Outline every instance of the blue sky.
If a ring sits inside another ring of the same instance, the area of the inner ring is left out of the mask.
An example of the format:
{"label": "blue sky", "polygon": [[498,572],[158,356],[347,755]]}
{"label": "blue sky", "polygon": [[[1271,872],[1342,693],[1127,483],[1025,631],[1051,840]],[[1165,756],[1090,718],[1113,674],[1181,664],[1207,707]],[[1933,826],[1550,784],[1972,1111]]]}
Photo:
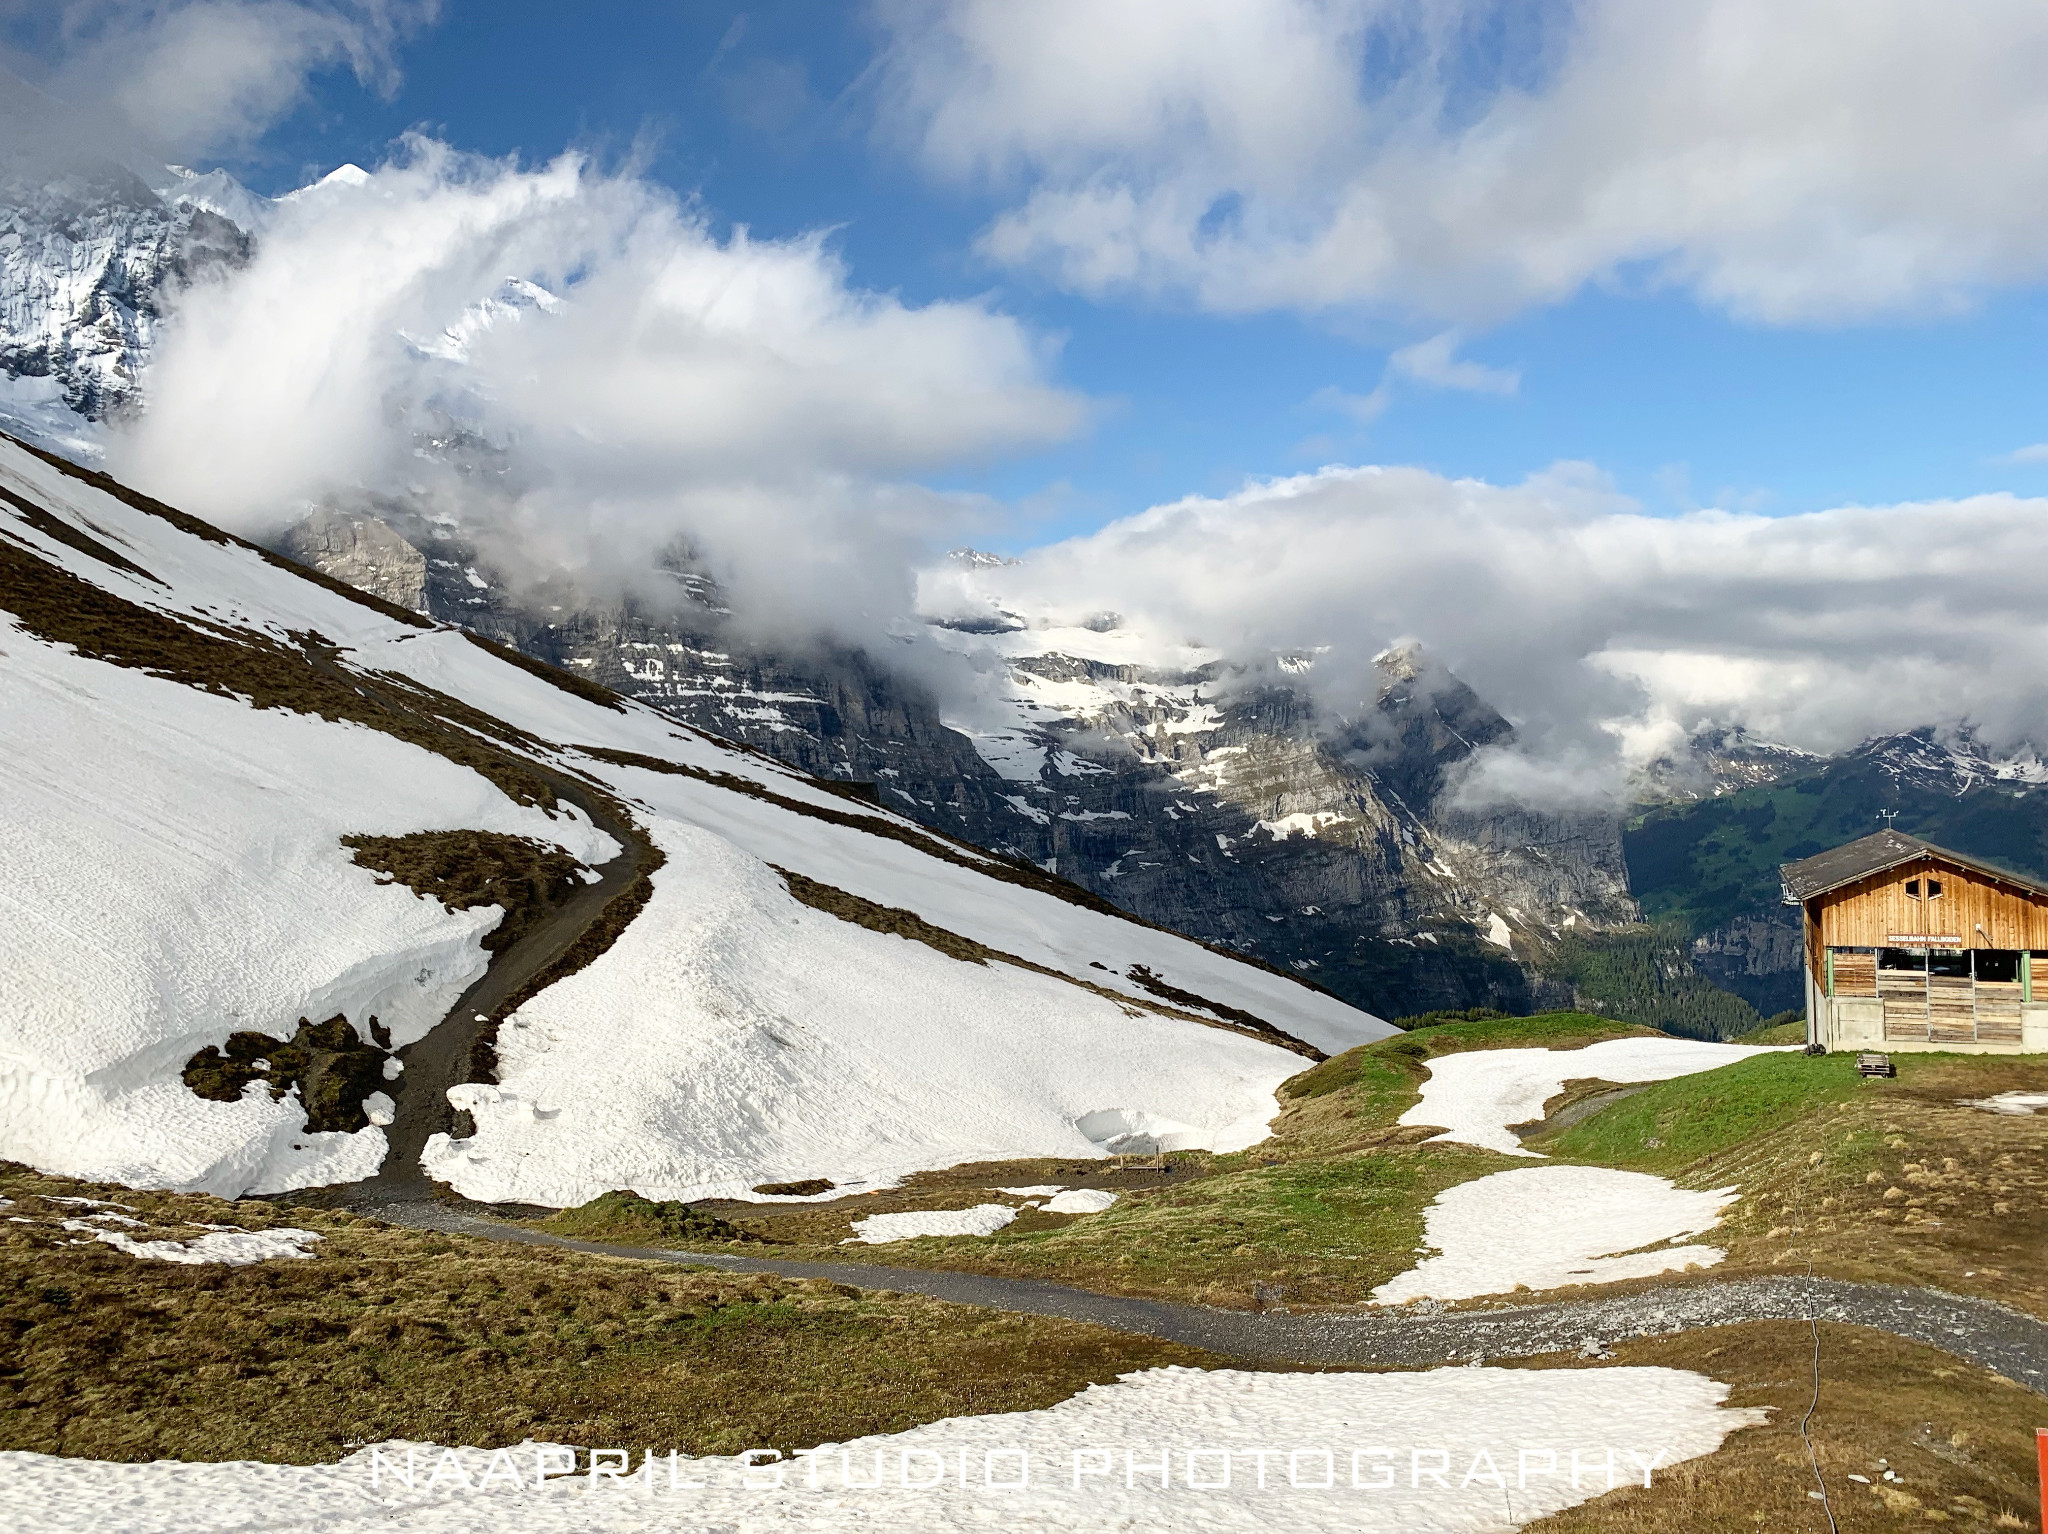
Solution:
{"label": "blue sky", "polygon": [[574,144],[617,158],[640,146],[650,175],[700,199],[719,221],[778,237],[828,226],[853,285],[895,292],[909,303],[981,295],[1060,343],[1056,377],[1095,401],[1090,428],[1069,443],[1023,456],[956,465],[930,482],[989,492],[1020,508],[1007,542],[1034,542],[1190,493],[1227,493],[1248,477],[1297,473],[1330,462],[1394,462],[1509,484],[1562,458],[1596,463],[1622,491],[1658,511],[1715,505],[1777,513],[1998,491],[2048,493],[2048,462],[2005,463],[2002,455],[2048,437],[2048,305],[2037,285],[1989,287],[1963,308],[1765,323],[1624,270],[1466,331],[1460,355],[1519,374],[1511,396],[1397,383],[1382,413],[1365,425],[1326,403],[1330,389],[1364,397],[1381,381],[1390,352],[1442,329],[1436,318],[1389,313],[1389,306],[1215,314],[1175,293],[1085,295],[977,253],[974,240],[1015,189],[943,184],[876,125],[878,28],[860,8],[803,4],[448,4],[401,48],[399,87],[385,100],[340,69],[315,76],[310,98],[237,166],[254,185],[277,192],[347,159],[373,164],[410,127],[481,153],[544,158]]}

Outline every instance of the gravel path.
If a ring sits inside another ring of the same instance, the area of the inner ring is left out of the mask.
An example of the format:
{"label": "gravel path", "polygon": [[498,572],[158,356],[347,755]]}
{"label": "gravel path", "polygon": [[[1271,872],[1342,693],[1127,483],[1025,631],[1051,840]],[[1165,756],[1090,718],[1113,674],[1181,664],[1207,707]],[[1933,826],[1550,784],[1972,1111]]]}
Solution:
{"label": "gravel path", "polygon": [[1048,1282],[857,1263],[806,1262],[614,1246],[563,1239],[472,1215],[443,1204],[422,1201],[382,1203],[373,1212],[395,1223],[519,1243],[800,1278],[823,1278],[867,1289],[888,1288],[986,1308],[1074,1320],[1189,1344],[1241,1359],[1270,1358],[1306,1363],[1421,1366],[1560,1352],[1594,1353],[1619,1340],[1757,1320],[1821,1320],[1868,1327],[1947,1351],[2048,1397],[2048,1323],[1997,1304],[1931,1290],[1790,1275],[1687,1284],[1623,1296],[1458,1313],[1422,1303],[1389,1313],[1253,1313],[1105,1295]]}

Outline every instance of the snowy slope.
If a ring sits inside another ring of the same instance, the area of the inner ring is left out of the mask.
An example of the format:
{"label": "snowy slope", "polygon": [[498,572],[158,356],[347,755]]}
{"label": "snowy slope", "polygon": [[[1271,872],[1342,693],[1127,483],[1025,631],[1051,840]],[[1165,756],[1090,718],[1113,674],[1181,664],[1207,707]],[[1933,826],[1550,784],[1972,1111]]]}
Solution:
{"label": "snowy slope", "polygon": [[[480,938],[497,922],[496,907],[452,913],[354,865],[340,836],[465,827],[541,837],[594,864],[616,855],[617,846],[583,820],[515,804],[481,776],[373,729],[249,705],[40,642],[0,611],[0,707],[9,723],[0,747],[0,911],[10,961],[0,968],[0,1156],[92,1178],[231,1194],[369,1174],[382,1156],[382,1131],[304,1136],[299,1106],[261,1093],[237,1103],[208,1102],[185,1089],[178,1076],[191,1055],[241,1029],[289,1038],[299,1018],[381,1019],[399,1043],[420,1037],[486,965]],[[76,486],[10,448],[0,467],[0,487],[54,508],[75,500],[110,532],[129,521],[131,559],[177,586],[207,560],[180,560],[180,544],[193,544],[247,576],[295,586],[242,550],[218,550]],[[103,566],[10,515],[0,527],[49,561],[133,597],[160,597],[150,581]],[[314,599],[278,615],[303,627],[341,600],[309,587]],[[237,612],[231,580],[210,585],[223,617]]]}
{"label": "snowy slope", "polygon": [[[129,503],[0,440],[0,550],[33,576],[0,610],[33,609],[69,575],[125,605],[112,629],[158,614],[239,645],[272,669],[322,665],[346,681],[445,698],[433,728],[589,782],[667,856],[646,908],[596,963],[534,997],[500,1033],[501,1085],[477,1092],[475,1138],[436,1148],[443,1170],[483,1196],[581,1197],[624,1183],[666,1196],[819,1175],[856,1182],[983,1156],[1102,1153],[1115,1144],[1248,1144],[1275,1110],[1273,1087],[1308,1062],[1280,1034],[1330,1052],[1388,1033],[1387,1025],[1291,980],[1059,895],[1058,886],[1008,867],[639,707],[579,693],[500,659],[466,638],[308,581],[255,550]],[[309,1136],[295,1098],[207,1102],[181,1084],[184,1062],[241,1029],[288,1037],[297,1018],[380,1019],[399,1044],[421,1037],[483,968],[496,907],[451,912],[353,864],[340,836],[467,828],[538,838],[595,867],[620,849],[566,803],[523,802],[450,749],[292,706],[267,707],[56,642],[71,619],[1,616],[0,909],[16,959],[0,969],[0,1155],[93,1178],[232,1193],[362,1177],[382,1159],[382,1131]],[[775,867],[931,924],[994,953],[976,963],[798,902]]]}
{"label": "snowy slope", "polygon": [[473,1140],[429,1146],[428,1169],[472,1198],[571,1206],[623,1185],[655,1198],[746,1197],[754,1184],[824,1177],[853,1192],[927,1167],[971,1160],[1193,1146],[1239,1149],[1264,1137],[1275,1085],[1307,1062],[1262,1042],[1126,1008],[1051,976],[957,961],[921,944],[863,929],[797,903],[766,864],[712,831],[655,820],[656,839],[668,856],[649,907],[608,954],[531,1002],[498,1038],[503,1085],[457,1088],[478,1123]]}

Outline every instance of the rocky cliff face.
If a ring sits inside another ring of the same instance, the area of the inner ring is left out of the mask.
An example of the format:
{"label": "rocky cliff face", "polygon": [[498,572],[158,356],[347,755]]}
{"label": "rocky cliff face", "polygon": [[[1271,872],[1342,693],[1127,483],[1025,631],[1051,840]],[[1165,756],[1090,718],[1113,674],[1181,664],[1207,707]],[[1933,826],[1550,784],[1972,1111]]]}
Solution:
{"label": "rocky cliff face", "polygon": [[384,521],[373,516],[323,509],[290,529],[280,541],[279,552],[401,607],[422,612],[427,610],[427,561],[421,551]]}
{"label": "rocky cliff face", "polygon": [[102,420],[134,405],[140,376],[166,296],[178,284],[246,263],[251,249],[249,233],[213,208],[216,180],[165,170],[161,193],[125,166],[105,161],[49,179],[17,180],[0,173],[0,370],[12,385],[1,405],[20,403],[11,414],[34,434],[45,437],[52,408],[84,421]]}
{"label": "rocky cliff face", "polygon": [[867,654],[844,649],[771,654],[736,643],[717,584],[679,548],[656,594],[598,599],[560,580],[514,593],[477,551],[445,527],[385,513],[325,514],[287,535],[286,549],[329,573],[467,626],[659,706],[689,724],[751,745],[821,776],[872,784],[881,800],[944,831],[1052,870],[1142,916],[1287,967],[1382,1015],[1464,1006],[1526,1007],[1539,997],[1531,966],[1559,932],[1600,930],[1635,919],[1614,820],[1454,807],[1458,763],[1509,728],[1480,698],[1414,651],[1391,653],[1377,662],[1378,689],[1354,722],[1325,720],[1283,666],[1255,675],[1206,653],[1162,654],[1110,615],[1074,632],[991,624],[932,628],[928,639],[983,667],[980,698],[946,704]]}

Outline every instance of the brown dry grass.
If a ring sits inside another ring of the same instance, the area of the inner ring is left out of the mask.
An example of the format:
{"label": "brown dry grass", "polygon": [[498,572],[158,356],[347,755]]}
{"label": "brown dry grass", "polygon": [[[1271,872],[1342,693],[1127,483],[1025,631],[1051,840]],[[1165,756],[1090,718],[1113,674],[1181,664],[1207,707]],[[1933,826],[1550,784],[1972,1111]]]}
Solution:
{"label": "brown dry grass", "polygon": [[[2022,1388],[1934,1349],[1854,1327],[1820,1327],[1822,1385],[1810,1431],[1837,1523],[1842,1531],[1894,1531],[1948,1524],[1977,1528],[2036,1530],[2033,1426],[2048,1417],[2042,1401]],[[1694,1534],[1763,1530],[1765,1534],[1827,1534],[1828,1525],[1798,1427],[1812,1399],[1812,1333],[1803,1323],[1746,1324],[1614,1345],[1614,1362],[1694,1369],[1733,1385],[1728,1405],[1772,1407],[1769,1424],[1738,1431],[1714,1454],[1655,1474],[1650,1489],[1625,1488],[1527,1526],[1531,1534]],[[1558,1359],[1525,1364],[1555,1368]],[[1887,1466],[1902,1480],[1883,1481]]]}
{"label": "brown dry grass", "polygon": [[368,1126],[363,1103],[368,1096],[384,1088],[389,1036],[375,1017],[367,1020],[374,1042],[365,1042],[343,1014],[317,1024],[302,1019],[290,1040],[281,1040],[259,1032],[243,1031],[230,1035],[224,1049],[208,1045],[189,1059],[182,1074],[183,1083],[198,1096],[224,1102],[239,1101],[250,1082],[265,1081],[275,1101],[296,1090],[307,1115],[306,1127],[313,1132],[353,1132]]}
{"label": "brown dry grass", "polygon": [[[705,1455],[895,1431],[950,1415],[1042,1408],[1133,1368],[1219,1362],[1195,1350],[1068,1322],[1000,1314],[819,1282],[732,1276],[391,1228],[339,1212],[100,1188],[0,1168],[0,1194],[14,1200],[0,1242],[0,1447],[116,1460],[256,1458],[296,1464],[335,1460],[360,1443],[394,1437],[494,1447],[536,1436],[574,1443],[635,1444]],[[195,1268],[136,1258],[55,1226],[84,1212],[41,1197],[76,1193],[129,1205],[140,1239],[197,1234],[188,1222],[312,1228],[325,1236],[312,1260]]]}
{"label": "brown dry grass", "polygon": [[340,838],[355,863],[385,876],[381,882],[403,884],[423,898],[432,897],[451,911],[495,904],[504,909],[503,919],[481,942],[492,953],[510,946],[580,888],[581,862],[559,848],[528,837],[464,829],[419,832],[398,836],[347,835]]}

